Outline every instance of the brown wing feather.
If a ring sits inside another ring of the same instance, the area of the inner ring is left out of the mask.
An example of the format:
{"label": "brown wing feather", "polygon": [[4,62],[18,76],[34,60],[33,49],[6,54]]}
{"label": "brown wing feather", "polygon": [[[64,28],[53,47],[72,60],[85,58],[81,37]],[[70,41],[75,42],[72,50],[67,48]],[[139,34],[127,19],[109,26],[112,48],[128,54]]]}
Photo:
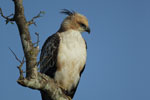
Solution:
{"label": "brown wing feather", "polygon": [[53,78],[54,76],[55,71],[56,73],[57,65],[56,67],[57,59],[58,49],[60,40],[58,34],[53,34],[52,36],[48,37],[48,38],[45,42],[42,48],[40,58],[40,72],[43,73],[44,73],[49,76]]}

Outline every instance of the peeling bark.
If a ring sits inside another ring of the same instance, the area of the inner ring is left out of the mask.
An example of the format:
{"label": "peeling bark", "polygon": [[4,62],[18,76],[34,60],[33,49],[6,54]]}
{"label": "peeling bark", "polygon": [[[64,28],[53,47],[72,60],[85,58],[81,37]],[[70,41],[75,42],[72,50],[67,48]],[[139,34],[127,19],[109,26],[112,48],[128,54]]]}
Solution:
{"label": "peeling bark", "polygon": [[[66,96],[63,92],[63,91],[55,82],[55,81],[46,75],[41,73],[37,71],[38,62],[37,61],[37,56],[39,52],[39,46],[34,46],[34,42],[33,44],[32,42],[29,30],[28,28],[30,24],[34,24],[34,22],[33,20],[39,16],[41,15],[39,15],[34,17],[29,21],[27,21],[24,15],[24,10],[23,3],[22,5],[23,0],[13,0],[15,7],[15,13],[13,17],[11,18],[4,16],[1,9],[0,8],[0,13],[3,18],[6,19],[6,23],[7,22],[11,21],[10,22],[14,21],[17,25],[19,32],[20,37],[26,61],[26,77],[23,76],[23,70],[21,69],[23,65],[24,61],[24,58],[21,62],[19,59],[20,64],[18,67],[18,68],[20,72],[20,76],[18,80],[17,81],[19,84],[25,87],[38,90],[43,91],[47,94],[47,97],[49,97],[53,100],[71,100],[70,97]],[[14,53],[12,52],[15,56],[17,60],[19,60],[18,59]]]}

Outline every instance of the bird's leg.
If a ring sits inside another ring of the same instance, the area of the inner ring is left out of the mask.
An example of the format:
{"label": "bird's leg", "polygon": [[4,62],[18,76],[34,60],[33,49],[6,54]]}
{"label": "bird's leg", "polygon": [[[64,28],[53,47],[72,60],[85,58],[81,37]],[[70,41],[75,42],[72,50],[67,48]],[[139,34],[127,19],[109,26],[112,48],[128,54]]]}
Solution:
{"label": "bird's leg", "polygon": [[61,88],[62,91],[65,95],[67,91],[62,85],[61,85],[56,81],[55,80],[56,85],[60,88]]}
{"label": "bird's leg", "polygon": [[67,96],[68,100],[72,100],[70,96]]}
{"label": "bird's leg", "polygon": [[68,99],[68,100],[72,100],[72,98],[66,94],[68,94],[68,92],[65,88],[64,90],[64,87],[63,87],[59,85],[59,86],[64,94],[65,94]]}

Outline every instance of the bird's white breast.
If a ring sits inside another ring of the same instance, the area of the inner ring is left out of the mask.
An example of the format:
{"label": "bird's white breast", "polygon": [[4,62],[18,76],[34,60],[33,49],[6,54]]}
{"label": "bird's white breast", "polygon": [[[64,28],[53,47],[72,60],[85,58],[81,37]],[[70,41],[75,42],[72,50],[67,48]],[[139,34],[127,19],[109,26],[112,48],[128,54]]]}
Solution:
{"label": "bird's white breast", "polygon": [[59,53],[58,51],[57,62],[57,70],[55,74],[55,79],[58,83],[59,84],[65,89],[69,91],[74,87],[76,86],[80,78],[80,75],[79,75],[85,64],[86,60],[86,47],[84,39],[82,37],[81,33],[77,31],[71,30],[64,32],[59,34],[60,38]]}

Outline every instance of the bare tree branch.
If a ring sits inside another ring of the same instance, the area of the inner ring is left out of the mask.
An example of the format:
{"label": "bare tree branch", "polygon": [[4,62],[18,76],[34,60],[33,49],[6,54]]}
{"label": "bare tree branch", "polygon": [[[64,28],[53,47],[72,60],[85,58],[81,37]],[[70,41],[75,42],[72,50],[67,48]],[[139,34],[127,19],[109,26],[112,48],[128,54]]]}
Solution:
{"label": "bare tree branch", "polygon": [[[13,54],[15,56],[16,60],[20,62],[20,64],[18,67],[20,74],[19,78],[17,81],[20,85],[33,89],[39,90],[42,91],[48,95],[46,96],[50,98],[53,100],[71,100],[71,98],[65,95],[65,94],[62,89],[53,79],[46,75],[39,72],[37,67],[41,61],[37,62],[37,58],[39,51],[39,45],[38,47],[39,41],[39,34],[37,33],[35,33],[37,37],[37,42],[35,43],[32,42],[29,30],[28,28],[29,26],[30,25],[35,23],[34,20],[39,17],[41,17],[41,14],[44,12],[40,12],[37,16],[33,17],[30,21],[27,22],[26,17],[25,19],[24,13],[23,0],[13,0],[15,7],[15,13],[13,17],[14,18],[8,18],[11,16],[4,16],[1,9],[0,10],[0,14],[5,20],[6,18],[6,22],[13,21],[15,21],[17,25],[18,28],[21,41],[23,50],[24,52],[25,58],[24,58],[21,60],[19,60],[19,59],[14,52],[10,49],[10,50]],[[23,76],[23,72],[22,67],[24,63],[25,62],[26,64],[26,77]],[[26,63],[24,60],[24,59],[26,59]],[[37,44],[36,45],[36,46],[33,45]]]}
{"label": "bare tree branch", "polygon": [[15,15],[13,14],[8,15],[10,16],[4,16],[4,15],[1,8],[0,9],[0,15],[5,19],[7,20],[5,20],[7,25],[10,21],[12,25],[13,24],[14,18],[12,17],[11,19],[10,17]]}
{"label": "bare tree branch", "polygon": [[22,63],[20,59],[19,59],[11,48],[9,48],[9,49],[14,56],[15,56],[16,60],[20,63]]}
{"label": "bare tree branch", "polygon": [[24,60],[24,56],[20,64],[17,68],[19,69],[20,75],[18,79],[19,80],[23,80],[24,78],[23,73],[24,73],[22,69],[22,67],[25,61]]}
{"label": "bare tree branch", "polygon": [[24,65],[25,60],[24,59],[26,58],[23,57],[22,61],[19,59],[11,48],[9,48],[12,53],[15,57],[16,59],[20,64],[20,65],[16,67],[19,69],[20,75],[18,80],[20,80],[24,79],[23,73],[24,73],[22,69],[23,63]]}
{"label": "bare tree branch", "polygon": [[34,20],[40,17],[42,17],[41,14],[45,14],[45,12],[44,11],[40,11],[37,16],[33,17],[30,21],[27,22],[28,25],[35,24],[33,25],[37,26],[35,21]]}

